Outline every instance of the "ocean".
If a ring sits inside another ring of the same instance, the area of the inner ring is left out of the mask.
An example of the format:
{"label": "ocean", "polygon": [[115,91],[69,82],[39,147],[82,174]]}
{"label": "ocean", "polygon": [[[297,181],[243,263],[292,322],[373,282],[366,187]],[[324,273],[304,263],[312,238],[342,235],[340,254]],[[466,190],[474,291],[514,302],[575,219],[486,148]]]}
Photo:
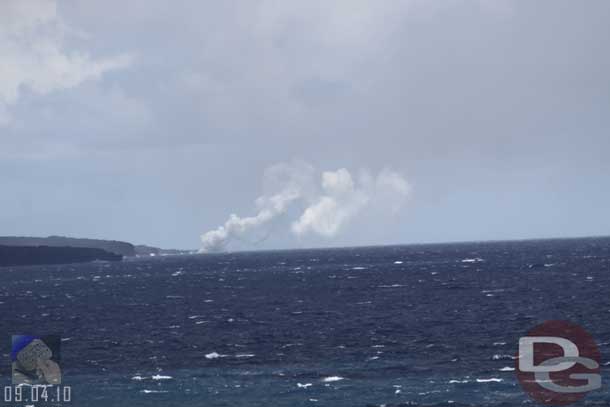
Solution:
{"label": "ocean", "polygon": [[[607,390],[610,342],[610,238],[524,241],[253,252],[151,258],[112,263],[4,268],[0,270],[1,351],[4,362],[0,363],[3,386],[11,386],[10,334],[60,334],[62,385],[71,387],[71,401],[61,404],[81,407],[144,406],[287,406],[502,406],[535,405],[519,385],[514,369],[519,337],[546,320],[568,320],[583,327],[595,338],[601,352],[602,379]],[[576,405],[610,405],[610,395],[603,390],[592,392]]]}

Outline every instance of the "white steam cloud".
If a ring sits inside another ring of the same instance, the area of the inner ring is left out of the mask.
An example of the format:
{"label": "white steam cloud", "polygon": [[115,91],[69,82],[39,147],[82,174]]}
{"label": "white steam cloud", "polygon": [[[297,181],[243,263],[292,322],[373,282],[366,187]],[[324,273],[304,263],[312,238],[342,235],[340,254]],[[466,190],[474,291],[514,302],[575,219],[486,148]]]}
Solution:
{"label": "white steam cloud", "polygon": [[335,237],[354,217],[369,209],[376,208],[392,213],[398,212],[404,204],[410,192],[410,186],[403,176],[386,168],[376,175],[364,170],[360,170],[356,180],[346,168],[341,168],[335,171],[324,171],[319,175],[311,165],[301,162],[276,164],[266,170],[264,180],[266,192],[256,200],[257,214],[244,218],[232,213],[223,225],[202,235],[202,252],[218,252],[226,249],[231,240],[242,240],[247,236],[263,231],[276,219],[289,213],[295,217],[291,222],[290,230],[296,237],[315,235],[330,238]]}

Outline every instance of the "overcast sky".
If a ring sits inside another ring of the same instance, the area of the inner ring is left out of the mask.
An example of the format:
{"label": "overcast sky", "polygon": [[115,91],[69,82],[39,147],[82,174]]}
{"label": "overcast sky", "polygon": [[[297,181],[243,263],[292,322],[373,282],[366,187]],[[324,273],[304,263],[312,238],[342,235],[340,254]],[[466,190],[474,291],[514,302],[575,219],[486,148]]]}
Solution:
{"label": "overcast sky", "polygon": [[395,1],[328,0],[160,1],[40,1],[8,0],[0,3],[0,235],[63,235],[118,239],[167,247],[199,248],[201,234],[224,223],[230,213],[248,216],[256,214],[254,200],[264,192],[263,173],[272,165],[300,160],[322,172],[344,168],[353,173],[367,169],[374,174],[388,168],[405,176],[410,186],[408,201],[397,214],[364,213],[335,235],[300,239],[281,227],[256,248],[428,242],[610,234],[610,1],[415,0]]}

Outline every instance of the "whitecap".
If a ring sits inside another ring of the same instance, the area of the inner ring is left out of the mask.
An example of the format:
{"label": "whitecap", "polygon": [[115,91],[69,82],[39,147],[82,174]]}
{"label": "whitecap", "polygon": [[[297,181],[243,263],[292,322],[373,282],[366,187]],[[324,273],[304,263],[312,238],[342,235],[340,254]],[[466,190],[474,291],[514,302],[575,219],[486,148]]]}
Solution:
{"label": "whitecap", "polygon": [[500,355],[496,354],[492,356],[492,360],[514,360],[518,358],[516,356],[508,355]]}
{"label": "whitecap", "polygon": [[481,293],[501,293],[507,291],[503,288],[498,288],[500,289],[490,289],[482,290]]}
{"label": "whitecap", "polygon": [[486,379],[477,379],[475,380],[479,383],[483,383],[494,382],[498,383],[503,381],[503,379],[497,378],[490,378]]}
{"label": "whitecap", "polygon": [[300,388],[305,388],[305,389],[312,386],[314,384],[310,383],[304,383],[306,384],[297,383],[297,387]]}
{"label": "whitecap", "polygon": [[514,371],[515,369],[516,368],[505,366],[507,367],[504,367],[498,370],[504,372]]}
{"label": "whitecap", "polygon": [[335,382],[339,381],[344,380],[344,378],[339,376],[330,376],[325,378],[324,379],[323,377],[322,382],[327,383]]}
{"label": "whitecap", "polygon": [[174,378],[172,376],[160,375],[155,375],[151,377],[153,381],[154,380],[170,380]]}
{"label": "whitecap", "polygon": [[461,262],[464,263],[473,263],[482,262],[485,260],[483,259],[478,257],[476,258],[470,258],[462,259]]}
{"label": "whitecap", "polygon": [[398,265],[403,264],[403,261],[397,260],[398,261],[395,261],[392,263]]}
{"label": "whitecap", "polygon": [[206,360],[207,359],[213,359],[225,357],[228,355],[223,355],[216,352],[212,352],[205,355]]}
{"label": "whitecap", "polygon": [[450,379],[449,384],[462,384],[469,383],[469,380],[457,380],[453,379],[455,380],[451,380]]}

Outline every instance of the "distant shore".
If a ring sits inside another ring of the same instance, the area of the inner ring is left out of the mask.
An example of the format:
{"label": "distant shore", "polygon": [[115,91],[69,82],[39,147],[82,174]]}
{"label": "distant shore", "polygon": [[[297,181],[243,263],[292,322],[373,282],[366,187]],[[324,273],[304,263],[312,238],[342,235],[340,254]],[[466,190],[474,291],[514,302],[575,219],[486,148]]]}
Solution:
{"label": "distant shore", "polygon": [[78,263],[96,261],[120,261],[124,258],[122,255],[95,248],[63,247],[35,246],[0,246],[0,267],[20,266],[31,265],[46,265],[59,264]]}
{"label": "distant shore", "polygon": [[169,250],[143,245],[134,245],[128,242],[113,240],[78,238],[59,236],[38,237],[20,236],[0,236],[0,267],[30,265],[81,263],[95,261],[120,261],[124,258],[157,256],[185,254],[190,252],[178,250]]}

